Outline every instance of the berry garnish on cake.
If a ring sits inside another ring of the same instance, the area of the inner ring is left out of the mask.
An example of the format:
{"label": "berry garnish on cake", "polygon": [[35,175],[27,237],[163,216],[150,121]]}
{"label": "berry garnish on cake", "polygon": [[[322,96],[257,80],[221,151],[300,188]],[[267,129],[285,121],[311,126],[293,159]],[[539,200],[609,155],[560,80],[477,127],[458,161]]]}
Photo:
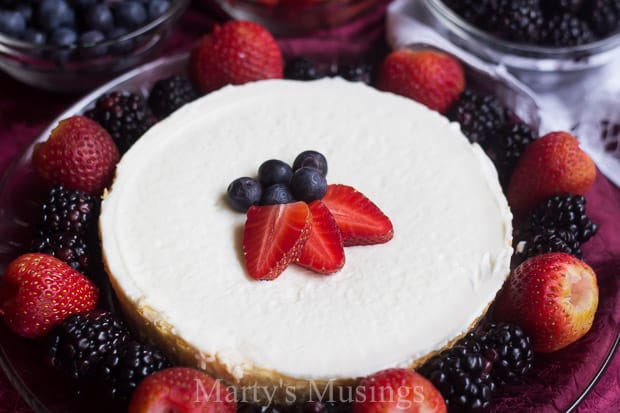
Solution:
{"label": "berry garnish on cake", "polygon": [[342,268],[345,262],[344,246],[382,244],[393,238],[393,226],[388,217],[371,201],[352,187],[344,185],[328,185],[326,179],[328,164],[324,155],[317,151],[309,150],[299,154],[291,166],[280,160],[272,159],[260,164],[257,180],[247,177],[238,178],[228,186],[227,195],[232,208],[241,212],[248,211],[244,230],[243,247],[247,270],[252,278],[260,280],[274,280],[293,262],[313,271],[323,274],[331,274]]}
{"label": "berry garnish on cake", "polygon": [[243,248],[246,266],[249,274],[252,278],[259,280],[272,280],[276,278],[299,256],[310,233],[312,218],[307,204],[303,202],[299,202],[262,206],[252,206],[248,211],[243,237]]}

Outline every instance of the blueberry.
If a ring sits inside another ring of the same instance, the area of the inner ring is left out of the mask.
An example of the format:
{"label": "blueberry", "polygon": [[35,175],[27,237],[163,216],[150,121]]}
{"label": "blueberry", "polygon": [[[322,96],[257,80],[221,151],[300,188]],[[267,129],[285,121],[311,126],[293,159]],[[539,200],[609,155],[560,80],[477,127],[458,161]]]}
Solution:
{"label": "blueberry", "polygon": [[20,37],[25,31],[26,27],[26,23],[24,18],[22,14],[18,12],[12,11],[8,11],[0,10],[0,32],[12,37]]}
{"label": "blueberry", "polygon": [[266,161],[259,167],[258,174],[259,181],[266,187],[277,183],[288,184],[293,176],[293,172],[290,166],[286,163],[279,160],[272,159],[267,161]]}
{"label": "blueberry", "polygon": [[105,36],[99,31],[92,30],[80,34],[79,39],[79,43],[83,46],[87,47],[80,50],[80,54],[85,57],[97,57],[105,55],[107,52],[107,47],[104,45],[96,45],[106,40]]}
{"label": "blueberry", "polygon": [[21,3],[23,4],[18,4],[14,11],[21,13],[24,18],[25,21],[28,22],[32,19],[33,13],[33,9],[31,5],[29,4]]}
{"label": "blueberry", "polygon": [[77,36],[76,32],[72,29],[67,27],[60,27],[52,32],[50,39],[50,43],[57,46],[61,46],[66,47],[75,44],[77,40]]}
{"label": "blueberry", "polygon": [[262,194],[262,188],[259,182],[249,177],[243,177],[235,180],[228,186],[227,193],[229,202],[233,209],[242,212],[246,212],[251,205],[256,205],[260,202]]}
{"label": "blueberry", "polygon": [[148,11],[149,19],[153,20],[162,15],[170,8],[170,4],[168,0],[151,0],[148,6]]}
{"label": "blueberry", "polygon": [[136,28],[144,24],[147,20],[147,12],[144,6],[140,3],[136,1],[126,1],[118,5],[115,10],[115,14],[117,19],[117,24],[131,29]]}
{"label": "blueberry", "polygon": [[98,0],[70,0],[71,5],[76,8],[83,10],[85,10],[97,4]]}
{"label": "blueberry", "polygon": [[28,28],[22,37],[24,41],[38,45],[42,45],[46,43],[47,38],[45,34],[34,29]]}
{"label": "blueberry", "polygon": [[328,169],[327,162],[325,156],[316,151],[308,150],[299,154],[294,161],[293,166],[293,171],[297,171],[299,169],[304,167],[308,167],[318,169],[326,177]]}
{"label": "blueberry", "polygon": [[73,9],[67,4],[65,0],[42,0],[37,11],[37,21],[40,28],[50,31],[62,26],[71,26],[74,24],[75,16]]}
{"label": "blueberry", "polygon": [[263,191],[263,195],[260,204],[264,205],[287,204],[296,201],[287,185],[281,184],[275,184],[268,187]]}
{"label": "blueberry", "polygon": [[103,4],[98,4],[88,9],[84,15],[84,21],[87,27],[92,30],[95,30],[104,32],[109,30],[113,27],[114,23],[114,18],[112,13],[110,9],[107,5]]}
{"label": "blueberry", "polygon": [[325,177],[318,168],[307,167],[302,167],[295,172],[290,184],[293,195],[298,199],[308,203],[323,198],[327,190],[327,182]]}

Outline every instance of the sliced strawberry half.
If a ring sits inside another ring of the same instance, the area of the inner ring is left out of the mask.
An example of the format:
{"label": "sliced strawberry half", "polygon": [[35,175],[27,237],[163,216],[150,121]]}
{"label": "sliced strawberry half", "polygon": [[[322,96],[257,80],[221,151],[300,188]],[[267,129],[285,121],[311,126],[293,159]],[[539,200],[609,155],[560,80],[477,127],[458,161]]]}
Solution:
{"label": "sliced strawberry half", "polygon": [[329,185],[325,197],[321,200],[329,209],[336,221],[341,233],[344,246],[367,245],[385,243],[393,238],[393,226],[389,218],[371,201],[364,195],[352,187],[345,185]]}
{"label": "sliced strawberry half", "polygon": [[310,210],[307,204],[303,202],[294,202],[296,203],[262,206],[252,206],[248,211],[244,230],[243,245],[246,267],[251,277],[258,280],[272,280],[278,277],[288,266],[292,262],[297,259],[310,234],[311,224],[311,217]]}
{"label": "sliced strawberry half", "polygon": [[310,236],[303,248],[300,256],[297,261],[298,264],[310,270],[323,274],[331,274],[341,269],[344,265],[345,261],[345,257],[342,239],[338,226],[334,218],[324,203],[319,200],[311,203],[309,207],[311,212],[312,220],[312,228],[310,232]]}

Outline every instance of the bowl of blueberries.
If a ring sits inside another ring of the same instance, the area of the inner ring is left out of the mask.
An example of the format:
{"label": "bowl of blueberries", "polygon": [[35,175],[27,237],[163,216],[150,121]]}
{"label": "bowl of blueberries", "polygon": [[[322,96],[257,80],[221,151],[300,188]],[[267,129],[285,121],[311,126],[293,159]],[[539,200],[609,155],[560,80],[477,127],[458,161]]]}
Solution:
{"label": "bowl of blueberries", "polygon": [[504,65],[531,86],[538,89],[554,86],[565,81],[578,80],[582,74],[601,67],[620,56],[620,1],[611,0],[426,0],[426,5],[438,22],[439,30],[453,42],[488,61]]}
{"label": "bowl of blueberries", "polygon": [[129,69],[155,56],[159,51],[164,41],[172,32],[174,25],[189,5],[190,0],[0,0],[0,70],[23,82],[42,89],[65,92],[78,92],[90,89]]}

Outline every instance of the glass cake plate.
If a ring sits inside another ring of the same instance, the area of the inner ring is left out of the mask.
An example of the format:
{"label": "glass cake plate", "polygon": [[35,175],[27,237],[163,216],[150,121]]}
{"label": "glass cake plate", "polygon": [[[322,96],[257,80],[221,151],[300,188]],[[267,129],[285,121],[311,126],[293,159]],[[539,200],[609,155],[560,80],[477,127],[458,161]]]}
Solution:
{"label": "glass cake plate", "polygon": [[[39,205],[45,194],[45,190],[39,183],[31,166],[32,148],[36,142],[46,140],[58,120],[82,112],[101,95],[113,90],[127,90],[145,93],[156,80],[174,74],[185,73],[188,54],[182,54],[161,59],[134,70],[116,79],[96,90],[75,104],[50,125],[12,165],[0,181],[0,275],[15,257],[24,252],[34,234],[33,222],[39,211]],[[125,408],[107,397],[105,390],[92,383],[81,383],[79,387],[67,380],[44,363],[45,342],[40,340],[28,340],[20,338],[11,332],[0,321],[0,364],[10,380],[35,411],[49,413],[122,412]],[[541,385],[541,380],[549,377],[549,372],[563,371],[566,358],[581,372],[570,379],[575,382],[575,390],[560,408],[571,411],[590,391],[612,359],[618,345],[618,336],[601,334],[579,342],[560,352],[536,358],[536,371],[526,383],[513,388],[508,388],[506,394],[526,394],[530,391],[535,393]],[[536,103],[527,93],[517,85],[479,67],[468,67],[468,78],[473,86],[495,93],[527,123],[537,128],[540,123]],[[609,294],[601,294],[601,303],[594,329],[604,330],[615,327],[607,325],[614,316],[619,288],[616,281],[610,280]],[[115,310],[115,298],[110,288],[103,285],[102,290],[102,302],[104,307]],[[599,176],[594,191],[603,199],[608,196],[608,182]],[[600,245],[585,249],[586,257],[589,251],[604,245],[602,240]],[[597,212],[596,205],[591,212],[596,220]],[[620,253],[613,252],[614,256],[620,261]],[[102,272],[93,277],[106,277]],[[498,406],[503,405],[500,397]],[[601,232],[607,230],[603,225]]]}

